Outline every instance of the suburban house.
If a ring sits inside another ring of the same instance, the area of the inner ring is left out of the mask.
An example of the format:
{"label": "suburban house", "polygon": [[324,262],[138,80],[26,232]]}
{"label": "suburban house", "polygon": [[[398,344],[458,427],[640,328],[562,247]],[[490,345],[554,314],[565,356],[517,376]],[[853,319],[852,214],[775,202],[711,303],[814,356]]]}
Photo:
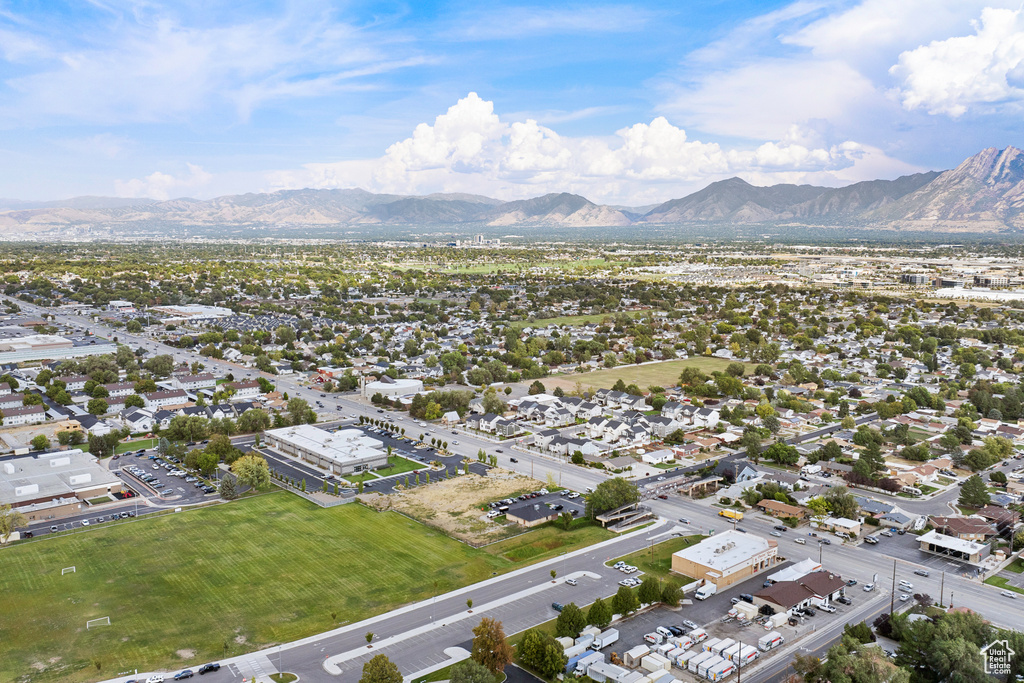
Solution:
{"label": "suburban house", "polygon": [[769,515],[776,517],[792,517],[803,520],[806,516],[808,512],[803,508],[791,505],[772,499],[763,499],[754,506],[759,510]]}
{"label": "suburban house", "polygon": [[754,594],[754,605],[760,607],[767,605],[779,613],[791,613],[794,609],[806,607],[810,605],[826,605],[841,595],[846,584],[840,576],[826,571],[811,572],[797,580],[776,582]]}

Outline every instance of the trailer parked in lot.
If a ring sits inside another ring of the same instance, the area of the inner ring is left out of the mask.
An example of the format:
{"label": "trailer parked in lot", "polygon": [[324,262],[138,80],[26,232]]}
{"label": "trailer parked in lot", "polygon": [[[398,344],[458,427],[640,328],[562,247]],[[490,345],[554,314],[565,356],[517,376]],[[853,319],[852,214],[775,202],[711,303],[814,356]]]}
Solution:
{"label": "trailer parked in lot", "polygon": [[617,665],[604,662],[597,662],[590,665],[587,674],[590,678],[598,683],[618,683],[629,672],[624,668]]}
{"label": "trailer parked in lot", "polygon": [[705,641],[702,646],[702,649],[708,652],[714,652],[714,648],[723,640],[719,638],[713,638]]}
{"label": "trailer parked in lot", "polygon": [[583,657],[576,663],[575,670],[575,675],[580,676],[587,675],[588,669],[590,665],[600,662],[604,662],[604,654],[597,652],[589,652],[591,653]]}
{"label": "trailer parked in lot", "polygon": [[689,636],[682,636],[673,639],[673,642],[680,648],[684,649],[688,649],[694,645],[696,641]]}
{"label": "trailer parked in lot", "polygon": [[711,651],[721,656],[723,651],[736,644],[735,640],[730,638],[726,638],[716,643],[712,646]]}
{"label": "trailer parked in lot", "polygon": [[692,673],[698,673],[698,666],[703,662],[716,657],[713,653],[704,651],[689,659],[687,663],[687,670]]}
{"label": "trailer parked in lot", "polygon": [[662,671],[668,671],[671,667],[671,663],[669,659],[657,653],[652,653],[642,658],[641,663],[641,669],[651,673]]}
{"label": "trailer parked in lot", "polygon": [[676,657],[674,661],[676,668],[683,670],[687,670],[687,664],[689,660],[696,656],[703,654],[703,651],[693,650],[686,651]]}

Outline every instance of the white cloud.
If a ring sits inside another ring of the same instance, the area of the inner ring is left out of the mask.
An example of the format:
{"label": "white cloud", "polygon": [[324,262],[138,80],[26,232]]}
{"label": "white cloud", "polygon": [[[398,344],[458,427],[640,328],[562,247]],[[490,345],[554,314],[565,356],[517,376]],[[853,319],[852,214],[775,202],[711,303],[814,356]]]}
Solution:
{"label": "white cloud", "polygon": [[933,114],[945,114],[955,118],[964,115],[973,105],[987,105],[1024,99],[1024,91],[1018,73],[1024,60],[1024,22],[1021,11],[988,7],[981,11],[980,20],[972,22],[974,34],[935,41],[900,54],[898,62],[890,72],[901,81],[899,92],[902,105],[909,110],[922,108]]}
{"label": "white cloud", "polygon": [[611,33],[641,30],[653,17],[651,12],[642,8],[630,6],[597,6],[589,4],[564,8],[542,7],[517,7],[489,8],[465,15],[455,21],[455,26],[451,32],[454,37],[470,40],[488,40],[526,37],[531,38],[541,35]]}
{"label": "white cloud", "polygon": [[107,133],[101,133],[84,138],[64,139],[54,141],[58,146],[84,156],[101,156],[111,159],[117,158],[128,148],[134,146],[134,141],[127,138]]}
{"label": "white cloud", "polygon": [[187,164],[188,174],[183,176],[176,176],[158,171],[140,179],[132,179],[127,181],[115,180],[115,194],[119,197],[142,197],[163,200],[180,197],[185,193],[195,190],[201,190],[212,182],[213,176],[196,164]]}
{"label": "white cloud", "polygon": [[244,120],[254,108],[266,102],[316,97],[359,88],[380,87],[379,81],[369,84],[370,79],[427,62],[412,47],[382,31],[372,33],[334,19],[329,12],[288,12],[281,16],[247,19],[220,26],[203,26],[177,19],[170,9],[161,8],[142,19],[129,14],[118,19],[115,30],[106,31],[93,27],[71,40],[65,35],[55,37],[40,29],[21,26],[0,30],[0,55],[20,67],[4,80],[6,100],[0,107],[0,123],[37,125],[51,120],[109,124],[137,122],[181,121],[216,107],[226,107]]}
{"label": "white cloud", "polygon": [[560,191],[579,192],[594,200],[638,204],[677,196],[707,182],[736,174],[753,178],[805,178],[832,185],[840,183],[838,174],[845,172],[849,183],[852,168],[869,155],[876,168],[882,153],[851,141],[822,146],[820,132],[792,125],[783,137],[748,148],[723,149],[719,144],[690,139],[685,131],[661,117],[621,129],[612,136],[566,137],[532,120],[505,122],[494,112],[493,103],[471,93],[436,118],[433,124],[420,123],[409,137],[390,145],[382,157],[369,160],[308,164],[300,170],[275,172],[267,176],[272,189],[307,187],[329,188],[359,186],[372,191],[413,194],[443,191],[477,192],[508,199]]}

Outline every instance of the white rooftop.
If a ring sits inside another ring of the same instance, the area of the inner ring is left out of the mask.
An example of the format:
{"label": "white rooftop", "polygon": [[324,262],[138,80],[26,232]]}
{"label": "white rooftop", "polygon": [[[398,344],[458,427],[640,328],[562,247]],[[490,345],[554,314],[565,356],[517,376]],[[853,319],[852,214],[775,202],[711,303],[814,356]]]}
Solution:
{"label": "white rooftop", "polygon": [[16,507],[25,502],[46,497],[73,497],[77,491],[93,489],[106,485],[113,486],[121,482],[115,475],[100,465],[96,457],[77,449],[11,458],[0,461],[0,504],[10,504]]}
{"label": "white rooftop", "polygon": [[767,578],[773,582],[794,581],[810,573],[818,571],[822,569],[822,565],[818,561],[808,558],[770,575]]}
{"label": "white rooftop", "polygon": [[920,542],[926,542],[952,550],[959,551],[971,555],[981,551],[985,546],[982,544],[942,534],[934,530],[932,530],[918,537]]}
{"label": "white rooftop", "polygon": [[343,429],[332,433],[308,424],[304,424],[265,431],[265,435],[286,441],[298,447],[318,454],[323,457],[340,463],[353,460],[383,456],[382,442],[367,436],[363,431],[356,429]]}
{"label": "white rooftop", "polygon": [[768,541],[762,537],[733,530],[728,530],[705,539],[697,544],[673,554],[720,572],[725,572],[735,566],[745,562],[753,556],[766,551],[771,547]]}

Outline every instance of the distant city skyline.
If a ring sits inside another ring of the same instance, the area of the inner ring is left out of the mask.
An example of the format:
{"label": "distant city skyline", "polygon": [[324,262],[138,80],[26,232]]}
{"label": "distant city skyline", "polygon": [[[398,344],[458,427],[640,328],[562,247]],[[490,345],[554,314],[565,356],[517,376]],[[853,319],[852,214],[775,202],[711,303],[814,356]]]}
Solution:
{"label": "distant city skyline", "polygon": [[738,2],[554,3],[472,3],[190,2],[163,3],[134,0],[35,3],[18,0],[0,6],[0,197],[37,200],[96,195],[169,199],[301,188],[355,187],[393,193],[470,192],[509,200],[565,190],[601,203],[642,206],[685,195],[714,181],[737,175],[759,186],[784,182],[835,185],[951,167],[985,147],[1024,146],[1020,124],[1024,94],[1024,17],[1019,3],[960,0]]}

